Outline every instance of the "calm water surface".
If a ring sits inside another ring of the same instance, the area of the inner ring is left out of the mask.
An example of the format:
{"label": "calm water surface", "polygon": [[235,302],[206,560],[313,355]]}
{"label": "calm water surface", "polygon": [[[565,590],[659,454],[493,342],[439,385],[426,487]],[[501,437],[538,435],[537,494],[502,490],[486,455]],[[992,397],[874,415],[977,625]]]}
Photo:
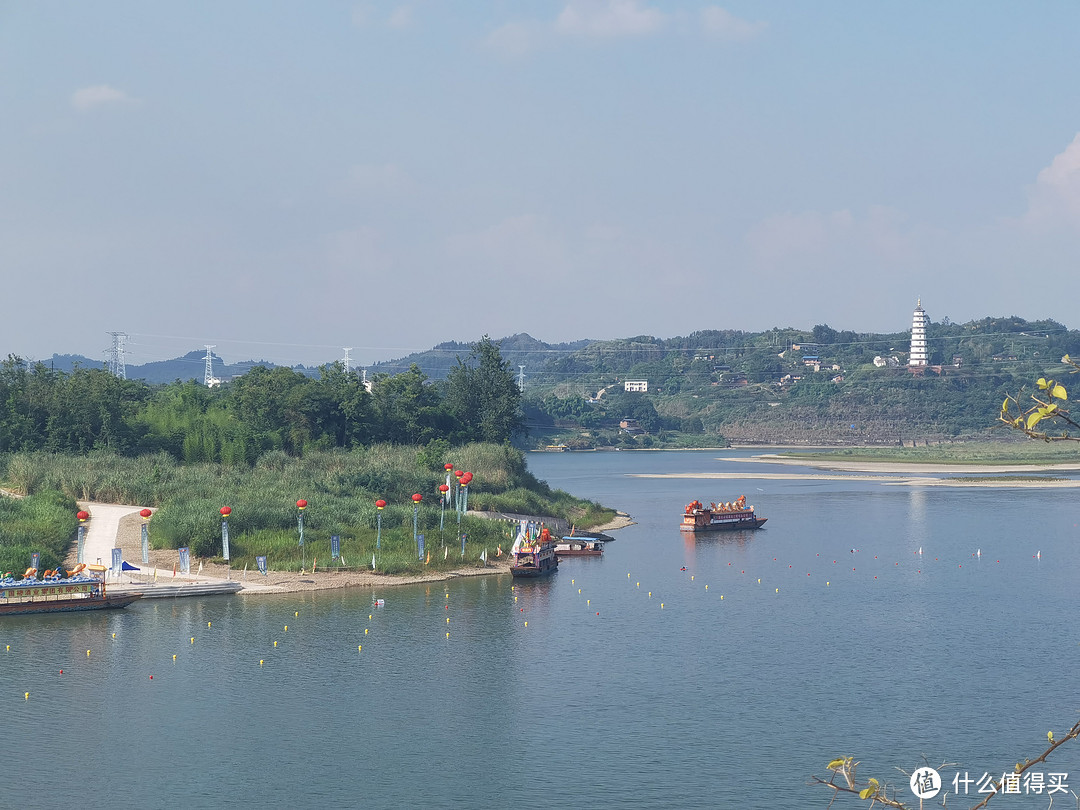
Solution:
{"label": "calm water surface", "polygon": [[[755,479],[754,473],[813,471],[723,460],[748,452],[533,454],[529,466],[552,485],[624,510],[638,522],[619,533],[603,559],[568,559],[550,580],[522,584],[494,576],[420,586],[293,595],[147,601],[111,615],[13,617],[0,622],[0,707],[6,722],[0,753],[7,765],[0,807],[66,807],[94,802],[111,807],[448,807],[825,808],[832,792],[805,785],[833,757],[851,753],[863,761],[859,773],[898,782],[903,800],[918,805],[894,767],[953,762],[942,775],[996,773],[1043,749],[1049,728],[1061,733],[1078,718],[1077,543],[1080,514],[1073,491],[1013,488],[987,490],[901,486],[873,476],[843,481]],[[686,540],[677,529],[682,506],[690,500],[732,500],[743,493],[770,522],[759,532]],[[1070,787],[1080,793],[1080,743],[1062,747],[1042,771],[1068,772]],[[991,806],[1045,808],[1047,797],[1000,796]],[[739,472],[745,480],[694,479],[709,472]],[[949,799],[949,807],[968,807],[982,798],[973,794]],[[1059,794],[1054,807],[1075,805]]]}

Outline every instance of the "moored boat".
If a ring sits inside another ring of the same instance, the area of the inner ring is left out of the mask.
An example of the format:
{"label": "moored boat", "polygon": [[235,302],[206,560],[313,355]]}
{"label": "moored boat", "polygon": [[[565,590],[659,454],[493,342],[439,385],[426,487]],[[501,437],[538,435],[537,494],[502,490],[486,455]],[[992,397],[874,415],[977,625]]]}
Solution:
{"label": "moored boat", "polygon": [[757,516],[752,505],[747,507],[745,496],[741,496],[736,501],[728,503],[712,503],[707,506],[696,500],[690,503],[685,507],[680,528],[682,532],[706,532],[751,529],[759,529],[768,519]]}
{"label": "moored boat", "polygon": [[598,557],[603,555],[604,547],[604,541],[585,536],[575,536],[571,535],[562,537],[560,542],[556,544],[555,550],[558,557],[580,556]]}
{"label": "moored boat", "polygon": [[547,528],[543,528],[535,539],[529,539],[526,533],[524,537],[520,536],[515,543],[512,552],[513,561],[510,568],[512,576],[516,578],[535,578],[548,575],[557,570],[559,559],[555,549],[556,545]]}
{"label": "moored boat", "polygon": [[53,576],[39,580],[32,574],[19,580],[9,577],[0,580],[0,615],[65,612],[123,608],[142,597],[142,593],[107,594],[104,581],[94,576],[77,575],[64,578]]}

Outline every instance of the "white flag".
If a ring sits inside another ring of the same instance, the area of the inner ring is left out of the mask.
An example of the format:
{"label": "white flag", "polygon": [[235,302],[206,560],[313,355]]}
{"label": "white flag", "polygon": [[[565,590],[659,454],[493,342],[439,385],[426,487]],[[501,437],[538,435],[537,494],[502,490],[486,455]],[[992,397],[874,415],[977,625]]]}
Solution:
{"label": "white flag", "polygon": [[485,548],[481,555],[480,560],[486,563],[487,559],[486,548]]}
{"label": "white flag", "polygon": [[375,556],[373,553],[372,562],[372,569],[375,570],[376,568],[376,563]]}
{"label": "white flag", "polygon": [[447,472],[446,481],[447,491],[443,495],[444,503],[449,504],[451,499],[452,486],[451,483],[451,473]]}

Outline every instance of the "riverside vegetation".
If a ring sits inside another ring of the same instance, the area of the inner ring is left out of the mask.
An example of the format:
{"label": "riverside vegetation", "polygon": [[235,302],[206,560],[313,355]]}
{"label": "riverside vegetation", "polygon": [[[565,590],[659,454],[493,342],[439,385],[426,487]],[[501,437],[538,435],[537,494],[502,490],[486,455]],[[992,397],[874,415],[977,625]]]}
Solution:
{"label": "riverside vegetation", "polygon": [[[101,369],[77,369],[67,374],[11,358],[0,366],[0,473],[8,488],[26,500],[3,499],[6,520],[0,526],[0,569],[22,571],[29,563],[28,542],[43,553],[41,568],[57,566],[74,537],[76,499],[158,507],[149,532],[154,548],[190,547],[194,555],[213,559],[221,554],[220,507],[229,506],[231,564],[254,566],[255,556],[266,555],[271,568],[296,571],[302,559],[330,561],[330,535],[339,535],[346,560],[354,567],[369,567],[377,535],[376,499],[386,499],[377,569],[391,574],[462,566],[457,517],[451,505],[442,530],[438,486],[445,481],[445,462],[473,473],[468,509],[555,516],[585,528],[609,521],[614,511],[550,488],[527,471],[522,451],[511,444],[523,434],[519,389],[496,344],[485,338],[440,382],[432,385],[416,367],[397,375],[376,375],[370,393],[357,375],[332,364],[316,380],[289,369],[259,367],[220,388],[208,389],[192,382],[155,386],[116,378]],[[481,553],[507,549],[507,524],[465,515],[460,525],[467,538],[465,564],[477,564]],[[420,561],[413,542],[414,492],[423,495],[416,518],[431,555]],[[311,504],[305,513],[305,549],[298,546],[296,501],[302,498]],[[441,539],[450,549],[444,562]]]}

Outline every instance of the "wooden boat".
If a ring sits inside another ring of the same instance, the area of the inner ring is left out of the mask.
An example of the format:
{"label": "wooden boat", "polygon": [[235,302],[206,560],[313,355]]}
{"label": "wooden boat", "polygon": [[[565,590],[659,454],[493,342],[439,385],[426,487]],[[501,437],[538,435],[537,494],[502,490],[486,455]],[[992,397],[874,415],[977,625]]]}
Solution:
{"label": "wooden boat", "polygon": [[599,557],[603,555],[604,547],[604,541],[586,536],[571,536],[563,536],[560,542],[556,544],[555,550],[558,557],[584,556],[589,557]]}
{"label": "wooden boat", "polygon": [[9,577],[0,580],[0,615],[65,612],[123,608],[142,597],[142,593],[107,594],[104,581],[94,576],[80,575],[66,578],[52,577],[40,580],[32,576],[17,580]]}
{"label": "wooden boat", "polygon": [[536,578],[549,575],[557,570],[559,559],[555,549],[556,545],[548,529],[544,527],[536,539],[530,540],[526,538],[516,542],[512,551],[513,561],[510,568],[512,576],[516,578]]}
{"label": "wooden boat", "polygon": [[757,517],[753,506],[747,507],[745,495],[733,502],[720,504],[712,503],[707,507],[697,500],[693,501],[685,507],[680,527],[680,531],[693,533],[751,529],[758,529],[766,522],[767,518]]}

